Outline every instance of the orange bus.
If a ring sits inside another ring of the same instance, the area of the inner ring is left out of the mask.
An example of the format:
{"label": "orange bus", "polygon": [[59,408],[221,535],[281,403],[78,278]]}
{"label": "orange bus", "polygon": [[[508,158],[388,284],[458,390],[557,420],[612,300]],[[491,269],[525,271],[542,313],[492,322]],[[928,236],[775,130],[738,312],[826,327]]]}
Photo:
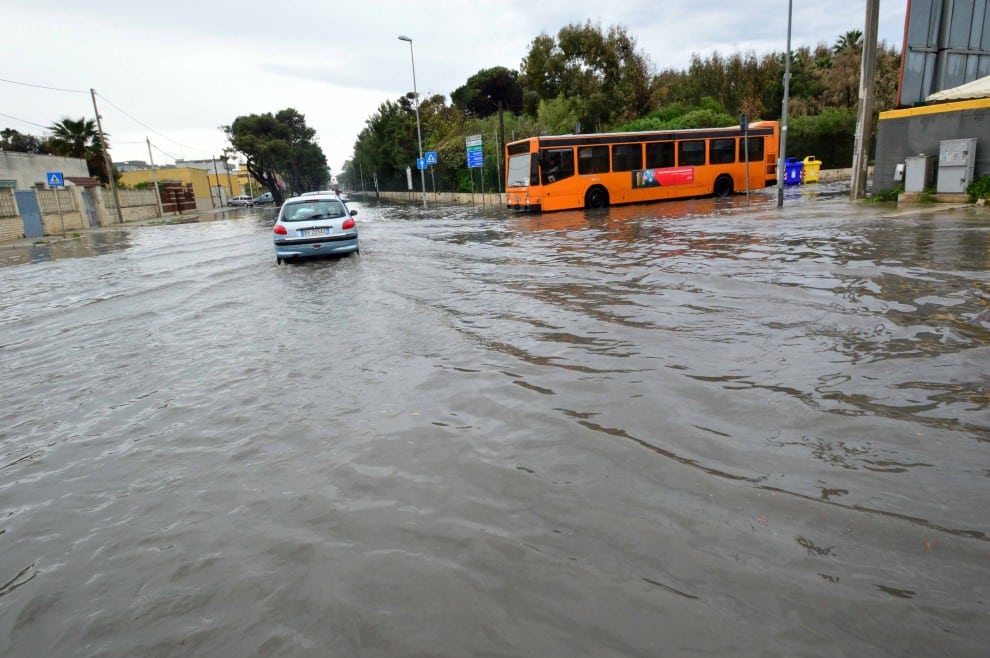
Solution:
{"label": "orange bus", "polygon": [[780,124],[774,121],[750,123],[746,139],[740,127],[530,137],[506,144],[506,194],[508,208],[526,211],[551,211],[580,208],[601,208],[611,205],[713,195],[722,197],[747,189],[747,141],[748,151],[749,189],[757,189],[776,183]]}

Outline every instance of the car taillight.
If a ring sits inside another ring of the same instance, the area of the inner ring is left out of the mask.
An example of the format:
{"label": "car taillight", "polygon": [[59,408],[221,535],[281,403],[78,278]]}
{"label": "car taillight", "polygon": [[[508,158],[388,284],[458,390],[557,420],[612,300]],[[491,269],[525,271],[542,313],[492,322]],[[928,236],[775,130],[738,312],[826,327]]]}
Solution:
{"label": "car taillight", "polygon": [[287,231],[285,227],[283,225],[277,224],[276,224],[273,229],[275,234],[283,235],[287,235]]}
{"label": "car taillight", "polygon": [[343,230],[351,229],[355,227],[355,222],[352,218],[348,218],[343,222],[342,227]]}

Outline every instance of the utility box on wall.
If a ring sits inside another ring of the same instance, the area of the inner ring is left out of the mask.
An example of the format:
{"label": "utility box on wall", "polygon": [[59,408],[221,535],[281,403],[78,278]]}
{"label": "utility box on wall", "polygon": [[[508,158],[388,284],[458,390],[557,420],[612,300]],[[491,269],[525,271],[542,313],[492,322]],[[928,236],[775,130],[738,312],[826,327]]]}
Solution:
{"label": "utility box on wall", "polygon": [[904,178],[905,188],[905,192],[921,192],[930,187],[934,179],[934,172],[935,156],[919,155],[905,158],[905,174]]}
{"label": "utility box on wall", "polygon": [[937,193],[964,193],[974,177],[977,139],[972,137],[965,139],[944,140],[940,142],[937,187]]}

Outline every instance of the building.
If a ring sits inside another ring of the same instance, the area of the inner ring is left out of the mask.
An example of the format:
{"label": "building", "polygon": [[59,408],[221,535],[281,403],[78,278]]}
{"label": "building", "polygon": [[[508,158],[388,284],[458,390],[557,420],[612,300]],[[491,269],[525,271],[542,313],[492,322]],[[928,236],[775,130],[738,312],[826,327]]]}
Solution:
{"label": "building", "polygon": [[167,180],[177,181],[192,186],[196,202],[196,209],[203,210],[216,207],[216,202],[213,197],[216,191],[211,188],[210,178],[207,171],[198,168],[182,167],[172,167],[165,169],[158,169],[156,173],[149,169],[121,173],[120,184],[131,189],[142,183],[153,184],[156,174],[159,182]]}
{"label": "building", "polygon": [[873,192],[892,190],[905,182],[905,170],[922,162],[927,170],[922,178],[929,178],[936,192],[949,192],[936,186],[938,162],[958,140],[975,140],[975,153],[967,153],[965,157],[972,160],[972,178],[990,174],[990,87],[964,92],[959,89],[981,85],[977,81],[990,77],[990,0],[971,0],[964,2],[949,0],[908,0],[898,97],[900,108],[879,114],[873,185]]}
{"label": "building", "polygon": [[34,187],[46,188],[46,173],[51,172],[62,172],[64,177],[73,177],[86,178],[90,176],[89,170],[85,159],[26,153],[0,151],[0,188],[27,189]]}

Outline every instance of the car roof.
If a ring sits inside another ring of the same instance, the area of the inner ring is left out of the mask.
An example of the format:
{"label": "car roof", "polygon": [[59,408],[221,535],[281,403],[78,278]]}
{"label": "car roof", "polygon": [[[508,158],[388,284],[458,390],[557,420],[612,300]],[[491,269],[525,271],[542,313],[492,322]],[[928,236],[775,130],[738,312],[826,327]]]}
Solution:
{"label": "car roof", "polygon": [[343,202],[343,200],[339,198],[337,194],[333,192],[308,192],[292,198],[286,199],[285,203],[290,203],[296,201],[330,200],[335,200]]}

